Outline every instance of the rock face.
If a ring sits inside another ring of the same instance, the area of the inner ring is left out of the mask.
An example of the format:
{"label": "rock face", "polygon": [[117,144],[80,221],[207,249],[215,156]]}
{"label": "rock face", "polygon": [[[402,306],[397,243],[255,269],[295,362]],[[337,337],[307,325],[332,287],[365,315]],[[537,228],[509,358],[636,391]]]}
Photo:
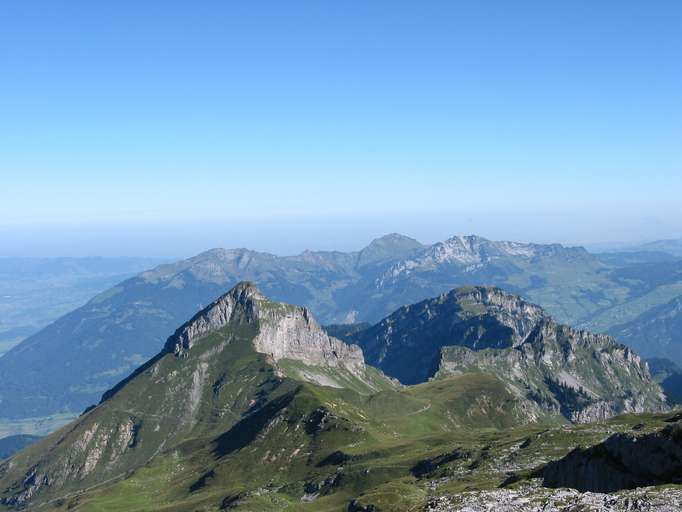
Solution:
{"label": "rock face", "polygon": [[355,345],[349,345],[328,335],[319,325],[306,308],[271,301],[264,296],[253,283],[243,282],[238,284],[229,292],[200,312],[187,323],[180,328],[167,341],[166,350],[180,357],[186,357],[196,342],[208,334],[222,328],[234,321],[258,323],[258,333],[253,340],[253,347],[257,352],[268,355],[276,362],[285,359],[295,360],[305,364],[335,367],[343,367],[359,375],[365,370],[364,357],[361,349]]}
{"label": "rock face", "polygon": [[542,411],[562,415],[571,421],[583,423],[603,419],[625,412],[659,411],[668,409],[665,397],[660,387],[652,380],[647,367],[635,353],[608,336],[581,331],[555,322],[540,308],[516,296],[491,287],[465,287],[417,304],[403,307],[374,326],[348,337],[363,348],[369,362],[404,383],[411,384],[425,381],[431,377],[482,371],[492,373],[507,383],[508,387],[516,396],[528,398],[539,415]]}
{"label": "rock face", "polygon": [[450,345],[466,346],[473,349],[514,347],[521,343],[539,320],[546,317],[542,309],[519,298],[492,287],[464,287],[418,303],[402,307],[375,325],[346,338],[362,346],[368,361],[407,385],[423,382],[434,375],[440,362],[440,348]]}
{"label": "rock face", "polygon": [[473,272],[491,263],[503,261],[509,258],[519,258],[528,260],[541,257],[550,257],[559,255],[564,258],[589,260],[591,257],[583,247],[567,248],[558,244],[547,245],[488,240],[482,237],[472,236],[455,236],[445,241],[436,243],[418,256],[396,263],[379,278],[379,284],[383,286],[397,280],[403,275],[434,270],[443,265],[454,265],[463,266],[467,272]]}
{"label": "rock face", "polygon": [[610,492],[666,484],[682,484],[682,424],[674,424],[654,433],[639,435],[635,433],[619,433],[611,436],[603,442],[585,449],[577,448],[561,459],[550,463],[540,472],[544,486],[553,488],[568,487],[584,492]]}
{"label": "rock face", "polygon": [[[159,266],[118,284],[29,338],[0,358],[0,417],[4,426],[10,421],[58,414],[76,415],[157,352],[177,327],[241,280],[255,281],[264,293],[275,300],[304,305],[323,323],[376,322],[401,306],[414,303],[463,285],[494,284],[542,305],[555,319],[575,325],[586,325],[599,332],[626,321],[639,308],[670,301],[672,291],[679,288],[682,275],[643,266],[635,272],[613,273],[616,263],[607,263],[579,248],[489,240],[476,236],[456,236],[433,245],[423,245],[408,237],[394,234],[379,238],[360,251],[346,253],[335,251],[306,251],[298,255],[282,257],[246,249],[214,249],[185,260]],[[682,364],[672,348],[668,357]],[[643,341],[642,346],[656,342],[656,338]]]}
{"label": "rock face", "polygon": [[[258,413],[263,414],[259,407],[270,398],[276,411],[287,406],[304,381],[336,387],[350,386],[356,391],[369,393],[379,389],[394,389],[396,385],[376,371],[365,366],[362,351],[327,335],[304,308],[270,301],[251,283],[244,282],[237,285],[182,326],[171,336],[160,353],[104,395],[100,405],[84,414],[75,422],[0,465],[0,505],[22,507],[47,494],[52,496],[120,477],[131,469],[144,464],[166,447],[177,445],[187,438],[206,435],[207,430],[223,434],[244,416],[246,437],[258,434]],[[237,434],[229,439],[231,444],[244,438]]]}
{"label": "rock face", "polygon": [[260,332],[254,340],[254,347],[258,352],[270,355],[275,361],[290,359],[302,362],[309,365],[323,365],[333,367],[342,366],[358,374],[365,369],[364,359],[362,351],[357,345],[349,345],[328,335],[314,319],[306,308],[295,307],[282,314],[276,309],[259,310]]}
{"label": "rock face", "polygon": [[658,384],[653,381],[646,365],[631,349],[617,343],[611,337],[577,330],[556,323],[546,317],[532,330],[520,345],[509,349],[474,351],[461,347],[445,347],[442,352],[439,375],[472,371],[489,371],[504,379],[517,395],[527,396],[545,410],[557,412],[574,422],[583,423],[603,420],[618,414],[649,411],[665,411],[668,407],[666,398]]}

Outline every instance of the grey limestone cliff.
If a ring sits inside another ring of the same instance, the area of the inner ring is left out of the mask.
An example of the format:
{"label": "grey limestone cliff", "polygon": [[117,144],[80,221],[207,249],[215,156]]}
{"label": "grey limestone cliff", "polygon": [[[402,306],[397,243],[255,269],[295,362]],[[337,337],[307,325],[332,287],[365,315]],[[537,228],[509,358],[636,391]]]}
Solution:
{"label": "grey limestone cliff", "polygon": [[307,365],[315,365],[346,368],[354,373],[360,373],[365,370],[364,357],[361,349],[356,345],[349,345],[327,334],[314,319],[307,308],[271,301],[264,296],[252,282],[242,282],[199,313],[180,328],[169,338],[165,349],[180,357],[186,357],[193,346],[208,334],[224,327],[231,322],[241,322],[257,324],[257,334],[252,341],[255,351],[270,356],[274,362],[286,359],[302,362]]}
{"label": "grey limestone cliff", "polygon": [[404,383],[412,384],[447,375],[477,372],[492,373],[504,381],[514,395],[528,400],[535,411],[531,416],[539,416],[544,413],[559,414],[571,421],[583,423],[607,418],[620,413],[667,410],[668,406],[665,395],[658,384],[652,379],[647,366],[631,349],[617,343],[612,337],[572,328],[555,322],[542,308],[496,287],[462,287],[434,298],[401,308],[374,326],[346,337],[362,347],[369,362]]}

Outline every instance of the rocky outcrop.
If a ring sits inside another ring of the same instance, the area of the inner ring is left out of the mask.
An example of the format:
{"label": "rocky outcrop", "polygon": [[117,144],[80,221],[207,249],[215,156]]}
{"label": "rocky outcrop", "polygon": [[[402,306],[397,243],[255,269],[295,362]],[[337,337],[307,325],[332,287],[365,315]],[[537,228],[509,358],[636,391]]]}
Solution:
{"label": "rocky outcrop", "polygon": [[501,241],[493,241],[474,235],[467,236],[455,236],[447,240],[435,244],[414,258],[406,259],[395,264],[377,279],[378,287],[384,287],[409,274],[432,271],[447,265],[454,265],[463,267],[466,272],[473,272],[483,267],[508,258],[516,258],[529,261],[533,258],[559,256],[575,259],[586,259],[590,257],[586,250],[580,247],[565,247],[558,244],[547,245]]}
{"label": "rocky outcrop", "polygon": [[350,335],[345,339],[361,346],[369,363],[378,367],[405,384],[413,384],[424,381],[433,376],[437,369],[440,357],[440,350],[443,346],[454,345],[464,346],[477,350],[485,348],[505,348],[519,345],[538,322],[547,316],[541,308],[494,287],[463,287],[424,301],[400,308],[377,324],[363,331]]}
{"label": "rocky outcrop", "polygon": [[[306,308],[270,301],[252,283],[242,282],[198,313],[171,336],[161,352],[104,395],[101,403],[85,413],[72,424],[5,462],[0,463],[0,505],[20,508],[48,496],[67,495],[70,491],[121,478],[130,470],[146,463],[167,447],[181,443],[191,436],[203,436],[207,428],[231,445],[272,426],[273,419],[303,387],[301,381],[341,388],[346,387],[367,394],[378,389],[394,389],[398,386],[375,370],[366,367],[361,349],[329,336],[317,323]],[[319,417],[320,428],[332,421],[330,412]],[[270,408],[265,405],[271,397]]]}
{"label": "rocky outcrop", "polygon": [[269,355],[276,361],[283,359],[290,359],[302,362],[309,365],[318,365],[335,367],[343,366],[356,373],[363,371],[365,367],[362,350],[356,345],[349,345],[328,335],[319,325],[306,308],[294,307],[279,305],[269,305],[258,309],[258,315],[260,330],[253,343],[256,351]]}
{"label": "rocky outcrop", "polygon": [[647,488],[611,494],[581,492],[571,489],[545,489],[530,485],[515,489],[501,489],[465,492],[450,496],[441,496],[430,499],[423,512],[487,512],[492,511],[515,512],[679,512],[682,508],[682,489]]}
{"label": "rocky outcrop", "polygon": [[188,352],[196,341],[210,333],[223,328],[231,322],[237,306],[241,307],[239,312],[243,315],[242,321],[254,321],[256,317],[255,306],[258,301],[265,299],[255,285],[246,281],[238,284],[227,293],[198,313],[189,321],[182,326],[170,337],[166,343],[165,349],[181,357],[186,356]]}
{"label": "rocky outcrop", "polygon": [[404,383],[412,384],[425,381],[432,377],[483,371],[492,373],[504,381],[516,397],[530,401],[535,412],[562,415],[570,421],[582,423],[606,419],[619,413],[667,410],[666,398],[658,384],[653,381],[646,365],[631,349],[619,344],[610,336],[574,329],[556,322],[538,306],[494,287],[464,287],[425,301],[401,308],[374,326],[347,337],[362,347],[370,363]]}
{"label": "rocky outcrop", "polygon": [[584,423],[603,420],[621,413],[655,412],[664,411],[669,408],[665,395],[658,384],[653,381],[646,365],[631,349],[617,343],[609,336],[580,331],[556,323],[549,319],[543,319],[519,346],[511,348],[476,352],[457,347],[443,348],[439,371],[440,375],[473,371],[490,371],[507,382],[517,395],[527,397],[548,411],[558,412],[573,422]]}
{"label": "rocky outcrop", "polygon": [[[402,305],[416,302],[465,284],[490,283],[520,292],[542,304],[563,320],[578,322],[607,306],[620,302],[624,295],[622,282],[605,281],[604,266],[595,257],[581,256],[578,249],[486,240],[479,237],[454,237],[449,241],[427,246],[401,235],[389,235],[375,240],[361,251],[345,253],[337,251],[307,251],[299,255],[283,257],[241,248],[210,250],[188,259],[160,266],[118,284],[29,338],[0,358],[0,416],[2,420],[40,417],[69,412],[75,416],[113,386],[158,352],[177,327],[240,281],[255,281],[261,290],[272,299],[305,306],[323,323],[376,322]],[[412,269],[390,278],[394,267]],[[8,433],[20,433],[18,422]],[[566,275],[580,275],[581,279],[573,281]]]}
{"label": "rocky outcrop", "polygon": [[[69,436],[68,449],[48,462],[37,457],[22,476],[21,484],[11,490],[15,491],[0,499],[0,504],[20,508],[24,507],[35,497],[42,492],[60,488],[65,485],[84,481],[96,472],[106,471],[110,474],[116,470],[120,458],[134,446],[139,425],[134,418],[128,417],[119,422],[115,420],[105,425],[97,421],[90,424],[77,433],[67,432],[62,434],[64,442]],[[0,468],[0,479],[5,471],[13,470],[17,464],[14,459],[10,459],[4,468]],[[43,454],[44,457],[55,454]]]}
{"label": "rocky outcrop", "polygon": [[167,341],[166,350],[180,357],[187,357],[193,346],[204,337],[230,324],[249,323],[257,326],[257,334],[253,340],[253,347],[258,352],[270,356],[274,362],[286,359],[302,362],[307,365],[338,367],[343,367],[355,373],[361,373],[365,368],[362,350],[357,345],[350,345],[328,335],[314,319],[307,308],[269,301],[252,282],[242,282],[199,313],[181,327]]}
{"label": "rocky outcrop", "polygon": [[673,424],[657,432],[648,434],[620,433],[612,435],[603,442],[588,448],[577,448],[561,459],[548,464],[539,473],[545,487],[557,488],[564,487],[573,488],[583,492],[613,492],[621,490],[667,484],[682,484],[682,424]]}
{"label": "rocky outcrop", "polygon": [[526,337],[521,344],[505,349],[474,351],[464,347],[443,347],[438,375],[457,374],[475,371],[488,371],[503,379],[517,396],[525,396],[547,411],[561,414],[571,421],[581,423],[603,420],[618,414],[651,411],[663,411],[669,408],[664,393],[651,376],[645,363],[630,349],[617,343],[609,336],[580,331],[556,323],[545,317]]}

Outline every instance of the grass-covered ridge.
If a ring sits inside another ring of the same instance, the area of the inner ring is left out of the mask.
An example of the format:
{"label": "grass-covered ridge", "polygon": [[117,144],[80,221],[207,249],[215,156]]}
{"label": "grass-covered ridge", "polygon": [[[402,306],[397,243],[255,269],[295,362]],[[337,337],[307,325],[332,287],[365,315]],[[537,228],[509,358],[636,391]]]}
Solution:
{"label": "grass-covered ridge", "polygon": [[[250,343],[258,328],[248,324],[230,325],[202,339],[183,359],[167,352],[116,391],[110,398],[72,424],[17,455],[10,464],[0,466],[1,496],[7,506],[21,505],[27,496],[34,503],[51,507],[90,510],[182,510],[195,504],[217,509],[227,500],[260,510],[303,506],[307,499],[315,499],[309,508],[340,510],[352,499],[369,490],[385,494],[384,486],[400,486],[411,479],[410,467],[446,439],[471,436],[470,428],[495,430],[520,424],[522,416],[514,400],[495,377],[487,375],[461,376],[409,388],[396,385],[378,372],[374,373],[376,389],[369,389],[364,382],[353,382],[347,374],[336,375],[327,367],[328,377],[350,384],[344,388],[312,384],[286,375],[306,369],[287,360],[275,365],[266,355],[256,353]],[[423,497],[421,490],[410,499]]]}
{"label": "grass-covered ridge", "polygon": [[[494,368],[483,366],[474,371],[446,372],[418,385],[404,386],[364,363],[360,349],[328,337],[304,308],[271,303],[251,284],[242,282],[178,329],[163,351],[106,394],[102,402],[71,424],[0,464],[0,506],[12,510],[28,507],[63,510],[121,511],[186,510],[371,510],[410,511],[423,508],[429,499],[444,493],[494,489],[504,483],[523,482],[543,463],[564,455],[579,443],[595,443],[614,430],[632,428],[628,419],[584,426],[571,425],[560,413],[537,407]],[[534,324],[511,314],[517,307],[530,312],[532,319],[545,319],[538,308],[492,289],[461,290],[457,298],[469,298],[472,293],[488,293],[503,309],[503,318],[517,323],[514,328],[496,330],[506,335],[505,350],[518,345]],[[467,322],[487,315],[468,300],[459,311]],[[662,420],[659,416],[638,417],[639,429],[655,428]],[[494,335],[486,340],[496,347]]]}
{"label": "grass-covered ridge", "polygon": [[[652,432],[663,427],[670,415],[632,415],[615,418],[605,423],[592,425],[555,425],[537,424],[507,428],[458,428],[445,432],[422,435],[383,431],[384,435],[376,437],[381,428],[353,432],[343,420],[333,416],[322,430],[316,431],[309,415],[297,416],[318,402],[304,391],[299,403],[296,399],[282,424],[240,451],[234,452],[216,461],[207,450],[192,451],[187,447],[164,454],[129,477],[85,495],[58,503],[57,510],[108,511],[149,511],[220,510],[231,509],[251,511],[346,511],[352,501],[363,506],[374,505],[375,510],[395,512],[421,510],[434,497],[479,491],[491,492],[501,487],[512,489],[523,488],[536,470],[548,462],[563,457],[577,446],[593,446],[612,433],[632,431]],[[312,433],[303,431],[301,426],[295,434],[286,430],[302,423],[293,421],[298,417],[310,424]]]}

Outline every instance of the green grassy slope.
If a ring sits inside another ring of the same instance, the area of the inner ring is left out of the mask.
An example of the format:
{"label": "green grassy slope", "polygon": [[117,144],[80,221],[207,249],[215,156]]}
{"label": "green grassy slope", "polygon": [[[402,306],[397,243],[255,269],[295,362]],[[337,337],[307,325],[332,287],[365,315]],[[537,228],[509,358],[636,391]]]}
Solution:
{"label": "green grassy slope", "polygon": [[[270,302],[250,283],[242,283],[179,328],[160,353],[107,393],[100,404],[72,423],[0,464],[0,509],[113,511],[262,510],[364,510],[413,510],[422,508],[433,495],[470,489],[493,489],[513,475],[521,481],[542,463],[564,455],[577,444],[598,442],[614,430],[656,428],[666,417],[648,415],[583,426],[570,426],[560,414],[536,408],[492,370],[449,374],[408,388],[363,365],[359,351],[320,334],[319,328],[304,309]],[[468,315],[481,314],[473,301],[462,306]],[[529,328],[526,321],[517,318],[519,334]],[[535,307],[517,303],[523,310],[536,311]]]}
{"label": "green grassy slope", "polygon": [[[434,431],[423,425],[407,427],[412,432],[390,432],[377,424],[365,431],[346,430],[347,424],[337,418],[316,434],[285,432],[285,426],[275,429],[251,444],[216,461],[210,447],[192,451],[189,446],[163,455],[125,479],[77,497],[53,503],[54,509],[102,512],[135,511],[237,510],[252,511],[346,511],[352,501],[364,506],[373,505],[378,511],[404,512],[421,510],[432,497],[481,490],[493,490],[510,481],[512,488],[522,486],[544,463],[561,458],[577,446],[589,446],[600,442],[613,432],[652,432],[664,426],[669,415],[630,415],[614,418],[605,423],[589,425],[536,424],[503,428],[455,428],[446,432]],[[296,399],[293,404],[289,419],[302,412]],[[302,404],[313,397],[309,395],[300,397]]]}
{"label": "green grassy slope", "polygon": [[228,502],[242,510],[344,510],[353,499],[359,498],[397,507],[420,503],[428,495],[416,482],[412,469],[425,458],[455,444],[481,448],[481,440],[521,423],[514,401],[498,380],[489,374],[455,377],[400,390],[387,390],[371,395],[362,395],[353,391],[285,381],[277,392],[255,412],[246,416],[222,434],[207,429],[186,437],[128,477],[78,497],[74,496],[51,502],[54,506],[79,510],[217,510]]}

